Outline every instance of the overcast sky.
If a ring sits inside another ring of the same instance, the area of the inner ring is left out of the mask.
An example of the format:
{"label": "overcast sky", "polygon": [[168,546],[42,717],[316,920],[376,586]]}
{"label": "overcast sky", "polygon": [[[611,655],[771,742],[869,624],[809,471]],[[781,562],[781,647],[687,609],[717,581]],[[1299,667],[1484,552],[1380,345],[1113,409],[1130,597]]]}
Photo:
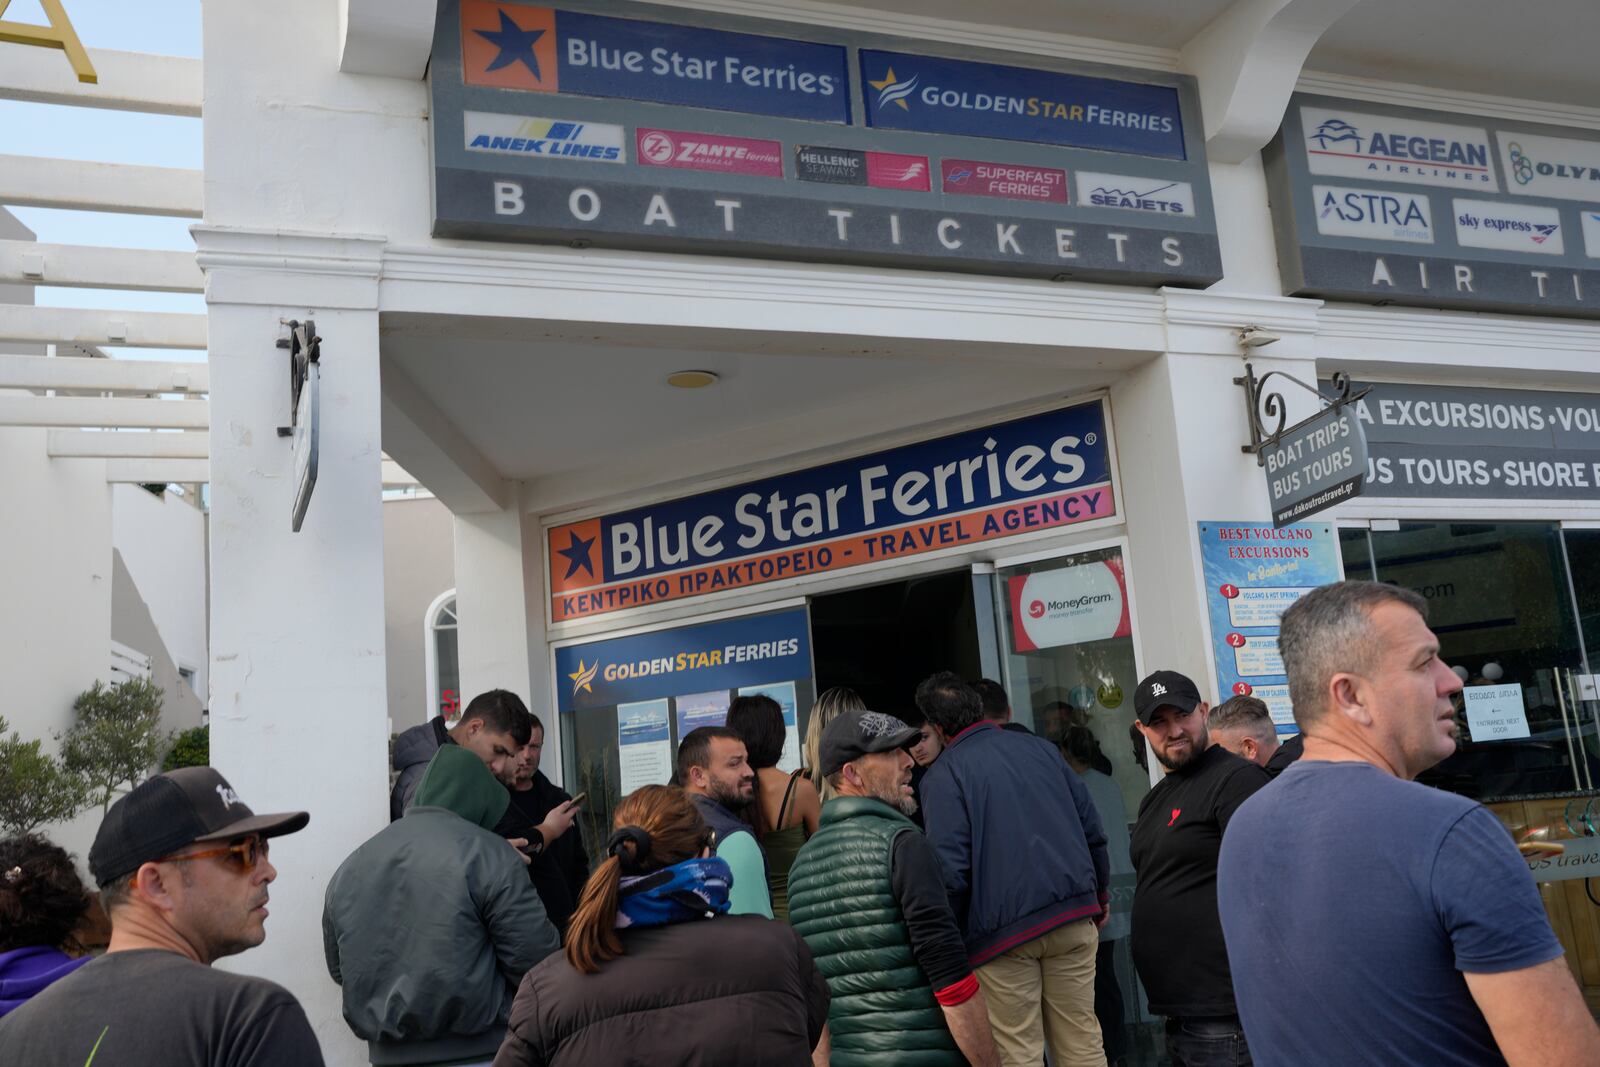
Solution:
{"label": "overcast sky", "polygon": [[[0,100],[0,154],[48,157],[200,169],[202,165],[201,120],[90,108],[52,106]],[[200,57],[201,13],[199,0],[64,0],[63,5],[85,47],[192,57]],[[44,242],[192,251],[194,246],[187,229],[195,220],[16,207],[9,209]],[[36,288],[36,304],[43,306],[191,312],[205,312],[201,295],[40,287]],[[107,348],[114,357],[205,361],[206,353],[147,349]],[[36,0],[13,0],[3,16],[6,21],[42,24],[49,22]],[[0,44],[0,54],[26,45]]]}

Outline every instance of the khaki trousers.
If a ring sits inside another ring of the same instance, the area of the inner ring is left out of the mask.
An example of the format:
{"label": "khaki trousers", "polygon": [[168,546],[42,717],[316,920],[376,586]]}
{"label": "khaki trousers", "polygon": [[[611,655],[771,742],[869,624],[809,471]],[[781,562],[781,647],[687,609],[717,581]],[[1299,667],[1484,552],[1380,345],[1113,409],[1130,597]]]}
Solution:
{"label": "khaki trousers", "polygon": [[1036,1067],[1042,1062],[1047,1044],[1054,1067],[1103,1067],[1106,1063],[1100,1027],[1093,1007],[1098,931],[1091,920],[1072,921],[993,959],[976,969],[975,973],[986,999],[989,1019],[1000,1058],[1005,1067]]}

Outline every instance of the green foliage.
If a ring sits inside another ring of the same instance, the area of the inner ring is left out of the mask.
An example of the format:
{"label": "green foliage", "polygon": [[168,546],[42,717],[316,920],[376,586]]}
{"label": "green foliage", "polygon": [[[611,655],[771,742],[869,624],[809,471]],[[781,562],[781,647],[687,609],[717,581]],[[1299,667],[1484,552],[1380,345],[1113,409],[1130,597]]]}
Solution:
{"label": "green foliage", "polygon": [[163,691],[146,679],[132,678],[108,687],[99,682],[76,698],[73,707],[77,720],[61,738],[63,766],[83,780],[90,801],[106,809],[123,785],[130,789],[146,778],[172,740],[171,735],[160,730]]}
{"label": "green foliage", "polygon": [[166,754],[161,765],[161,771],[165,772],[186,767],[209,766],[209,726],[205,725],[191,728],[180,733]]}
{"label": "green foliage", "polygon": [[86,806],[87,799],[83,780],[65,769],[57,759],[42,751],[40,740],[24,741],[15,731],[7,738],[3,736],[8,727],[6,720],[0,716],[0,835],[19,835],[28,833],[42,825],[70,819]]}

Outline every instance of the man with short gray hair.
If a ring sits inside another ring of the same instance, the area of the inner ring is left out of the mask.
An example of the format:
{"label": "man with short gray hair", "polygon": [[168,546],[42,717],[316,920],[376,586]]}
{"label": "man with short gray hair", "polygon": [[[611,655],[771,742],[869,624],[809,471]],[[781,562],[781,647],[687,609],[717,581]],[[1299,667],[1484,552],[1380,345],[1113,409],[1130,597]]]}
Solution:
{"label": "man with short gray hair", "polygon": [[1279,746],[1276,727],[1267,704],[1258,698],[1247,695],[1236,695],[1211,711],[1208,723],[1213,743],[1265,768]]}
{"label": "man with short gray hair", "polygon": [[1456,751],[1456,726],[1451,699],[1463,684],[1440,657],[1439,641],[1426,625],[1426,602],[1410,590],[1373,582],[1349,581],[1314,589],[1283,614],[1279,639],[1305,755],[1239,808],[1222,843],[1218,884],[1219,905],[1241,1015],[1255,1061],[1266,1066],[1311,1063],[1572,1065],[1600,1063],[1600,1034],[1568,969],[1530,874],[1505,828],[1482,804],[1414,783],[1414,777]]}

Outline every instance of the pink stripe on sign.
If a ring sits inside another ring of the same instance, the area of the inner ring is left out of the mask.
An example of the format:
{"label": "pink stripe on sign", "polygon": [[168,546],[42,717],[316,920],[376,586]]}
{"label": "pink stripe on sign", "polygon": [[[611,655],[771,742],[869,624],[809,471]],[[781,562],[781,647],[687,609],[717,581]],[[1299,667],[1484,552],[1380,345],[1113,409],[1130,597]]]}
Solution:
{"label": "pink stripe on sign", "polygon": [[1064,203],[1069,202],[1065,170],[1022,164],[1002,163],[957,159],[944,159],[941,163],[943,191],[947,193],[1019,200]]}
{"label": "pink stripe on sign", "polygon": [[777,141],[692,132],[637,128],[636,133],[637,160],[640,164],[693,170],[775,177],[783,177],[782,144]]}
{"label": "pink stripe on sign", "polygon": [[932,188],[928,157],[869,151],[865,153],[868,184],[873,187],[928,191]]}

